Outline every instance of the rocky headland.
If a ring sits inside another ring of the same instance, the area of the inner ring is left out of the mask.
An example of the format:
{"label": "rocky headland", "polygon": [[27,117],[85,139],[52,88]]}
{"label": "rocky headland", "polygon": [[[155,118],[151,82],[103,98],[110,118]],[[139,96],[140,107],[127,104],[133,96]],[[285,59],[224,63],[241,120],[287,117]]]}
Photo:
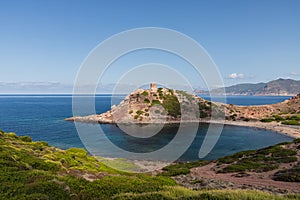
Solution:
{"label": "rocky headland", "polygon": [[276,104],[253,106],[240,106],[208,101],[194,94],[191,94],[184,91],[174,90],[166,88],[157,88],[155,83],[151,83],[150,89],[139,89],[131,93],[118,105],[113,105],[110,110],[104,113],[85,116],[73,116],[64,120],[88,123],[130,123],[140,124],[161,123],[184,123],[195,122],[218,123],[224,123],[225,118],[225,124],[263,128],[273,130],[279,132],[288,134],[294,137],[300,137],[300,94],[282,102]]}

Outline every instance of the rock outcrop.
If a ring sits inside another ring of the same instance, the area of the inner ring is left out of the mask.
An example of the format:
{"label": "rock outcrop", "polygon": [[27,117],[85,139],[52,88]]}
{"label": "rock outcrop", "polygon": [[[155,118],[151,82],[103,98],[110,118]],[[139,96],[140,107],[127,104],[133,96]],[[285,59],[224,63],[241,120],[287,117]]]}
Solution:
{"label": "rock outcrop", "polygon": [[117,106],[113,105],[110,110],[104,113],[81,117],[77,116],[65,119],[68,121],[75,121],[93,123],[159,123],[198,122],[202,120],[208,120],[213,116],[214,120],[219,118],[234,121],[258,121],[267,118],[271,118],[275,116],[280,116],[281,121],[292,115],[300,116],[300,94],[292,98],[280,103],[270,105],[252,106],[238,106],[230,104],[225,104],[207,101],[194,94],[192,94],[182,91],[174,90],[166,88],[156,88],[156,84],[151,84],[150,89],[139,89],[126,96],[124,100]]}

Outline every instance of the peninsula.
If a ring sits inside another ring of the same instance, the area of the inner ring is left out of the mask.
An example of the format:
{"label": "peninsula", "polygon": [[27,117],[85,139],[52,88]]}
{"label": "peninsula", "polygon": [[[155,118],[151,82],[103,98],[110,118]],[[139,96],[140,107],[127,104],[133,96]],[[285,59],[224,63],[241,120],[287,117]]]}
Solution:
{"label": "peninsula", "polygon": [[[150,89],[139,89],[127,95],[123,101],[118,105],[113,105],[110,110],[104,113],[85,116],[73,116],[64,120],[88,123],[98,123],[102,124],[109,123],[134,123],[138,124],[161,123],[183,123],[196,122],[219,123],[225,118],[225,124],[244,126],[248,126],[269,129],[288,134],[294,137],[300,137],[300,94],[282,102],[276,104],[255,106],[240,106],[208,101],[196,95],[187,92],[165,88],[157,88],[155,83],[150,83]],[[211,119],[213,113],[214,118]]]}

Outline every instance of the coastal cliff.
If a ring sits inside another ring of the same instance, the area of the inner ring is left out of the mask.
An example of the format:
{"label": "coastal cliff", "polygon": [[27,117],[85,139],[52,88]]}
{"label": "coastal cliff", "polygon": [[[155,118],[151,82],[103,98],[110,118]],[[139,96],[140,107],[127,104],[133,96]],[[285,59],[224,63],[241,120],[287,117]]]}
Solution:
{"label": "coastal cliff", "polygon": [[276,104],[255,106],[240,106],[229,104],[218,103],[205,100],[196,95],[181,91],[164,88],[157,88],[155,84],[151,84],[150,89],[139,89],[131,93],[122,100],[118,106],[113,105],[110,110],[105,113],[86,116],[75,116],[70,118],[66,118],[67,121],[74,121],[90,123],[138,123],[142,124],[153,123],[169,123],[190,122],[209,121],[214,112],[214,120],[225,118],[228,121],[239,122],[237,121],[246,122],[250,121],[255,122],[270,122],[274,121],[280,123],[290,125],[300,125],[300,94],[297,95],[285,101]]}
{"label": "coastal cliff", "polygon": [[187,122],[199,121],[200,118],[209,118],[211,115],[212,107],[221,117],[224,112],[224,105],[219,103],[213,103],[203,99],[196,95],[188,93],[184,91],[174,90],[166,88],[157,88],[155,84],[151,84],[150,89],[139,89],[131,93],[122,100],[118,106],[113,105],[110,110],[104,113],[81,117],[77,116],[65,119],[68,121],[74,121],[94,123],[165,123],[179,123],[180,121]]}

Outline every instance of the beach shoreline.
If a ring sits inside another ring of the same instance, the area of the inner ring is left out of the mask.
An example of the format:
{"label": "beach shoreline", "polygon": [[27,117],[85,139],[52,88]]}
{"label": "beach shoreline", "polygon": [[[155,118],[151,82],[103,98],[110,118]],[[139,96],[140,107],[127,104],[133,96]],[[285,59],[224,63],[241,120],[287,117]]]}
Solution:
{"label": "beach shoreline", "polygon": [[249,121],[243,121],[237,120],[239,121],[219,120],[202,119],[198,120],[176,120],[168,121],[136,122],[116,122],[112,120],[108,121],[109,120],[105,121],[99,120],[99,115],[92,115],[88,116],[82,117],[77,116],[64,119],[67,121],[78,122],[82,123],[103,124],[129,124],[127,125],[135,124],[139,125],[160,124],[178,124],[185,123],[183,124],[196,123],[219,124],[227,125],[238,126],[253,128],[258,128],[273,131],[282,134],[287,135],[294,138],[300,138],[300,126],[284,125],[274,121],[272,122]]}
{"label": "beach shoreline", "polygon": [[300,126],[295,126],[283,125],[277,122],[263,122],[257,121],[253,122],[249,121],[248,122],[242,121],[227,121],[227,120],[223,122],[213,121],[202,121],[200,122],[207,123],[214,123],[219,124],[221,123],[225,125],[239,126],[253,128],[258,128],[273,131],[282,134],[287,135],[293,138],[300,138]]}

